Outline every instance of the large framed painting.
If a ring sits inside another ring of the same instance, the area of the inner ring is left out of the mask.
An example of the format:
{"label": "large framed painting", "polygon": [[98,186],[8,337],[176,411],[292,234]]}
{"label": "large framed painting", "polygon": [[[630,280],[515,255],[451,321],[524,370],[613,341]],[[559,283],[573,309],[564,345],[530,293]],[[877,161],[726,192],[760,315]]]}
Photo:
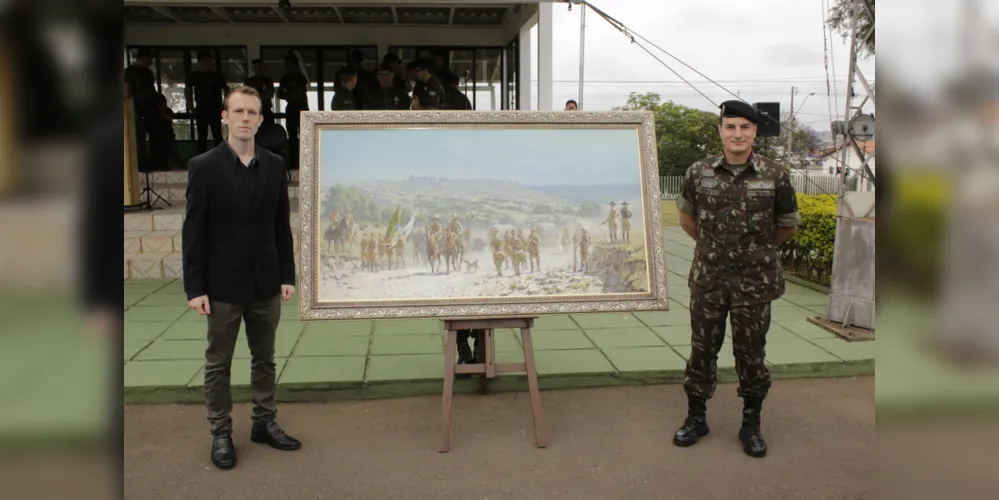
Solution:
{"label": "large framed painting", "polygon": [[647,112],[421,111],[359,111],[355,112],[305,112],[302,119],[300,188],[301,252],[300,318],[307,320],[330,319],[445,317],[499,317],[561,313],[658,310],[668,309],[666,272],[660,215],[660,194],[653,115]]}

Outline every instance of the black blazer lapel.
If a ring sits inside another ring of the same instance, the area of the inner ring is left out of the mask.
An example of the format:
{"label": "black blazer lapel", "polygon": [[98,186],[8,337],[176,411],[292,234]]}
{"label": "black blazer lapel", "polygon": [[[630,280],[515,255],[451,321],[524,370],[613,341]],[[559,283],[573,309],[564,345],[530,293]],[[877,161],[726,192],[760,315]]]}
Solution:
{"label": "black blazer lapel", "polygon": [[243,196],[235,170],[236,163],[231,150],[224,142],[214,148],[210,153],[216,157],[212,159],[220,167],[230,186],[236,196]]}
{"label": "black blazer lapel", "polygon": [[252,208],[256,209],[263,199],[266,194],[269,187],[269,175],[272,165],[268,158],[263,154],[263,150],[257,145],[255,157],[257,164],[255,197],[252,201]]}

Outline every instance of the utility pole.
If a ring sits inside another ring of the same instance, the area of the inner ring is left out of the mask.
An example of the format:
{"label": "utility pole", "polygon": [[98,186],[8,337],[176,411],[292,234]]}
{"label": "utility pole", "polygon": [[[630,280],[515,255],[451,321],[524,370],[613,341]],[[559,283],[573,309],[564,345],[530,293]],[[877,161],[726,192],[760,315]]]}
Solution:
{"label": "utility pole", "polygon": [[585,45],[585,16],[587,8],[587,4],[583,3],[581,4],[580,21],[580,39],[579,72],[578,109],[583,109],[584,79],[584,67]]}
{"label": "utility pole", "polygon": [[793,154],[792,150],[794,125],[794,96],[796,91],[796,87],[792,86],[791,91],[789,114],[789,118],[787,126],[785,128],[788,134],[787,145],[787,149],[785,156],[789,162]]}

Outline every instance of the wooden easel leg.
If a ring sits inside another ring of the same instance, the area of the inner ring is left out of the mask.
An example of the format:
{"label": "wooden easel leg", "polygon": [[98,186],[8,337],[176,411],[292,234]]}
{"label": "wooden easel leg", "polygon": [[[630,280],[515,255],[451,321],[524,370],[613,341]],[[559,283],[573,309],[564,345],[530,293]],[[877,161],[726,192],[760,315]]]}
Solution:
{"label": "wooden easel leg", "polygon": [[439,452],[444,453],[449,451],[451,427],[451,420],[453,387],[455,372],[457,332],[450,329],[447,333],[447,344],[445,352],[446,365],[442,401],[442,409],[441,426],[439,440]]}
{"label": "wooden easel leg", "polygon": [[546,448],[546,438],[542,419],[540,399],[531,333],[530,328],[521,328],[523,349],[528,381],[532,413],[537,447],[542,448]]}

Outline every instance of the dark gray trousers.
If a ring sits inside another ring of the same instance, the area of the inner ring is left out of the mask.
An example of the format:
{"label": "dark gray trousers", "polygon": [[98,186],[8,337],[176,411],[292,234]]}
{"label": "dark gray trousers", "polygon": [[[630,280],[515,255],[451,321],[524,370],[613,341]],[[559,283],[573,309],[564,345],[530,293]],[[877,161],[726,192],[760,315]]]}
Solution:
{"label": "dark gray trousers", "polygon": [[210,301],[211,313],[208,317],[208,346],[206,350],[206,360],[204,386],[208,417],[213,435],[218,432],[232,432],[231,412],[232,406],[230,383],[231,364],[241,323],[245,323],[247,343],[251,354],[251,389],[254,406],[252,416],[253,423],[264,423],[274,420],[276,413],[275,393],[276,379],[276,368],[274,357],[276,329],[280,320],[281,308],[280,295],[270,299],[245,305]]}

